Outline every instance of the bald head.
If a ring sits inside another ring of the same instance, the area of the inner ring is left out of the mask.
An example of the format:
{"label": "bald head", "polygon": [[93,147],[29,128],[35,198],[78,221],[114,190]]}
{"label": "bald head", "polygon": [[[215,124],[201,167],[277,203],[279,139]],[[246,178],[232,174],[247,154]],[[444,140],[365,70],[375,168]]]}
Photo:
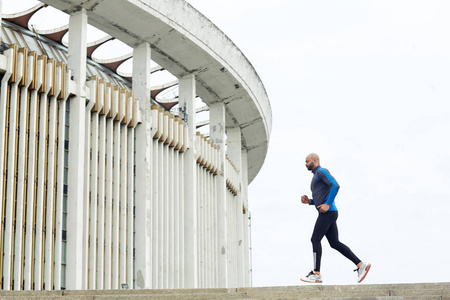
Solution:
{"label": "bald head", "polygon": [[320,161],[319,156],[315,153],[311,153],[306,157],[305,164],[308,170],[312,171],[315,167],[320,166]]}

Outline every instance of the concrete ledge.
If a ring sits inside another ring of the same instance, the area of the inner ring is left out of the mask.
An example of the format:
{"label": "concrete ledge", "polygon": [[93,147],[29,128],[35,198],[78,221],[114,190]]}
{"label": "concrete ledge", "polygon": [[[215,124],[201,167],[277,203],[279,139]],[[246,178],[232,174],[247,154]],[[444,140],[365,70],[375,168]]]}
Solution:
{"label": "concrete ledge", "polygon": [[168,290],[104,290],[82,291],[0,291],[0,299],[65,299],[69,300],[88,299],[175,299],[183,300],[230,299],[236,300],[251,299],[334,299],[347,300],[378,299],[396,300],[405,299],[409,300],[428,299],[450,300],[450,283],[420,283],[416,284],[399,284],[367,285],[331,286],[321,285],[309,285],[281,287],[240,288],[236,289],[190,289]]}
{"label": "concrete ledge", "polygon": [[87,12],[89,23],[132,47],[148,42],[152,48],[152,59],[178,78],[194,73],[197,85],[197,93],[207,105],[219,102],[225,103],[227,127],[240,127],[241,131],[243,147],[253,152],[248,157],[248,179],[250,184],[261,168],[267,153],[272,124],[272,113],[267,93],[263,84],[255,69],[238,47],[215,25],[185,1],[175,0],[110,0],[106,1],[62,0],[41,0],[41,1],[69,14],[85,8]]}

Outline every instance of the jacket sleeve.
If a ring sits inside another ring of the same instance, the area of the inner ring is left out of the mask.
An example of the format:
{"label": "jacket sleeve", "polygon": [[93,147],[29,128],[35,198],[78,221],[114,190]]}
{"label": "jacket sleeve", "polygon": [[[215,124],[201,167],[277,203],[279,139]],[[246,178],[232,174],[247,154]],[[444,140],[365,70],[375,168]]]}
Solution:
{"label": "jacket sleeve", "polygon": [[330,206],[334,204],[334,200],[337,194],[340,187],[336,180],[335,179],[327,170],[323,169],[317,171],[317,174],[320,180],[321,180],[330,187],[330,191],[327,196],[324,203],[330,205]]}

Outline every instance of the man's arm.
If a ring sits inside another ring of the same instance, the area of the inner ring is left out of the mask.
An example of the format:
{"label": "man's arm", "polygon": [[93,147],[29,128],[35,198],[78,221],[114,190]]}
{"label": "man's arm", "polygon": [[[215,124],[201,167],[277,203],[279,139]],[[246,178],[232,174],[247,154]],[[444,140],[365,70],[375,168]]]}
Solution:
{"label": "man's arm", "polygon": [[326,199],[325,200],[324,204],[333,205],[336,196],[340,187],[339,185],[333,176],[326,170],[322,168],[321,169],[317,171],[317,175],[321,181],[322,181],[330,187],[330,191]]}
{"label": "man's arm", "polygon": [[309,199],[308,196],[304,195],[301,198],[301,202],[305,204],[314,205],[314,203],[313,199]]}

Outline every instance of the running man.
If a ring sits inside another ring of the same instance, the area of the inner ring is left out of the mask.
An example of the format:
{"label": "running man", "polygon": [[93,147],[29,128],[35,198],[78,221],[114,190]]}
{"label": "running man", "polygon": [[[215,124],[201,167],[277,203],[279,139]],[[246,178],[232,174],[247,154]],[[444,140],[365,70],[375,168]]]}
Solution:
{"label": "running man", "polygon": [[366,276],[371,267],[371,263],[363,262],[344,244],[339,241],[337,223],[338,211],[334,201],[340,187],[335,179],[328,170],[320,166],[320,160],[317,154],[313,153],[306,156],[306,168],[314,174],[311,184],[312,200],[305,195],[301,196],[301,202],[305,204],[314,205],[319,213],[314,228],[311,240],[313,248],[314,268],[309,274],[300,280],[311,283],[322,283],[322,277],[320,272],[322,252],[321,241],[325,235],[331,247],[335,249],[354,263],[357,267],[358,278],[357,282],[360,283]]}

